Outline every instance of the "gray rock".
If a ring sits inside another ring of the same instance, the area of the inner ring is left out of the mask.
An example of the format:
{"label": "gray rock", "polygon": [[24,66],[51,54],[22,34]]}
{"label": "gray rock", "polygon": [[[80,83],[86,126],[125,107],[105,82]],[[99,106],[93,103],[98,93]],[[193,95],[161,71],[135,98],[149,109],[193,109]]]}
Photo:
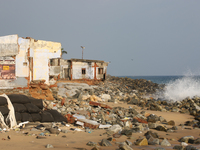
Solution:
{"label": "gray rock", "polygon": [[192,136],[186,136],[182,137],[179,141],[182,142],[184,142],[188,143],[189,140],[194,140],[194,137]]}
{"label": "gray rock", "polygon": [[114,125],[108,129],[108,131],[112,131],[114,133],[118,133],[116,132],[122,131],[122,127],[120,125],[116,124],[117,125]]}
{"label": "gray rock", "polygon": [[155,150],[167,150],[165,148],[159,147],[157,148],[153,149]]}
{"label": "gray rock", "polygon": [[133,145],[131,144],[133,143],[127,140],[124,142],[129,146]]}
{"label": "gray rock", "polygon": [[158,138],[154,138],[151,136],[148,140],[148,145],[159,145],[159,139]]}
{"label": "gray rock", "polygon": [[101,146],[112,146],[112,145],[108,140],[104,139],[101,141]]}
{"label": "gray rock", "polygon": [[160,125],[156,127],[156,130],[161,131],[163,131],[167,132],[167,128],[163,126]]}
{"label": "gray rock", "polygon": [[179,150],[184,150],[184,147],[180,145],[176,145],[172,148],[174,149]]}
{"label": "gray rock", "polygon": [[131,147],[126,144],[120,144],[119,147],[120,150],[133,150]]}
{"label": "gray rock", "polygon": [[189,145],[185,147],[185,150],[199,150],[199,149],[191,145]]}
{"label": "gray rock", "polygon": [[90,141],[85,145],[92,146],[96,146],[98,144],[95,142]]}
{"label": "gray rock", "polygon": [[150,122],[148,124],[149,129],[155,129],[158,125],[158,124]]}
{"label": "gray rock", "polygon": [[54,148],[53,145],[49,144],[48,145],[47,143],[46,148]]}
{"label": "gray rock", "polygon": [[57,129],[55,128],[51,128],[49,129],[48,129],[51,134],[59,134],[61,132]]}
{"label": "gray rock", "polygon": [[165,146],[171,146],[171,144],[167,141],[169,140],[165,139],[160,143],[160,145]]}

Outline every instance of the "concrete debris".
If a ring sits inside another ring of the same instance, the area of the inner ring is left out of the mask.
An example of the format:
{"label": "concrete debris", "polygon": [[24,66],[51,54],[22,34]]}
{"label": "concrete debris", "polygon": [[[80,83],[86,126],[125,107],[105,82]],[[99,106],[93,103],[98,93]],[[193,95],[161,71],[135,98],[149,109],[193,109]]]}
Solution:
{"label": "concrete debris", "polygon": [[[38,139],[44,139],[53,133],[56,137],[59,134],[66,134],[70,132],[82,131],[92,134],[96,129],[105,131],[105,133],[100,135],[102,136],[108,135],[107,139],[103,139],[95,142],[89,141],[86,145],[91,146],[95,149],[99,149],[98,144],[102,146],[111,146],[117,144],[116,140],[120,139],[125,136],[127,139],[126,141],[117,145],[119,149],[130,150],[135,148],[132,142],[136,145],[140,146],[153,145],[171,146],[167,138],[159,135],[162,131],[162,135],[167,135],[176,133],[186,129],[190,130],[199,129],[200,125],[200,97],[186,98],[181,101],[173,102],[159,98],[153,98],[157,90],[162,91],[166,85],[159,85],[150,81],[139,79],[120,78],[110,76],[103,82],[99,82],[95,85],[89,85],[84,83],[62,82],[57,83],[57,87],[49,87],[40,81],[36,81],[31,84],[32,93],[36,92],[36,89],[39,89],[39,94],[45,95],[45,90],[48,97],[48,91],[52,92],[50,97],[54,99],[50,101],[42,97],[42,107],[38,114],[44,111],[55,111],[62,115],[62,117],[66,119],[66,121],[54,121],[59,118],[50,114],[42,114],[45,115],[52,116],[53,120],[50,119],[46,121],[46,117],[39,116],[42,123],[37,126],[33,126],[31,131],[40,131],[42,132],[35,137]],[[152,111],[173,112],[179,112],[183,114],[185,113],[194,116],[195,120],[187,121],[180,126],[175,124],[176,120],[166,120],[164,117],[153,114]],[[174,146],[174,148],[178,149],[187,148],[185,149],[195,148],[187,145],[187,143],[194,144],[200,144],[200,138],[194,138],[194,136],[185,136],[180,138],[178,142],[176,138],[175,140],[182,146]],[[43,122],[53,122],[56,124],[49,126],[43,125]],[[129,103],[129,107],[124,108],[119,104],[125,104]],[[143,137],[134,137],[139,134],[145,135]],[[0,110],[3,116],[5,112],[0,107]],[[160,146],[155,149],[165,149]],[[29,126],[31,121],[24,125]],[[110,102],[119,105],[111,105]],[[15,131],[21,130],[20,127]],[[153,110],[147,112],[146,110]],[[26,113],[25,115],[29,117]]]}

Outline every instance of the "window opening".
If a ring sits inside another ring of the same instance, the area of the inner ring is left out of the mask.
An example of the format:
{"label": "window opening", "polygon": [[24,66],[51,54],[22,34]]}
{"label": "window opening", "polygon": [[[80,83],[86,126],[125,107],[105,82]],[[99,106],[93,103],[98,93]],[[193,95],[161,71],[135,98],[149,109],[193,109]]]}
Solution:
{"label": "window opening", "polygon": [[103,68],[98,68],[98,74],[103,74]]}
{"label": "window opening", "polygon": [[82,74],[86,74],[86,68],[82,68]]}

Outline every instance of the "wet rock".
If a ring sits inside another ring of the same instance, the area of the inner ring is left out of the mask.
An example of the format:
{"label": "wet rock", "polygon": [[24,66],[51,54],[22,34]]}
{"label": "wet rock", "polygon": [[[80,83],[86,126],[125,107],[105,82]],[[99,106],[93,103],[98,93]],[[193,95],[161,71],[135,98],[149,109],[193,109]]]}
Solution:
{"label": "wet rock", "polygon": [[100,146],[112,146],[112,145],[108,140],[104,139],[103,139],[100,144],[102,145]]}
{"label": "wet rock", "polygon": [[165,146],[171,146],[171,144],[167,141],[169,140],[165,139],[160,143],[160,145]]}
{"label": "wet rock", "polygon": [[148,142],[146,138],[140,138],[135,141],[135,145],[143,146],[148,145]]}

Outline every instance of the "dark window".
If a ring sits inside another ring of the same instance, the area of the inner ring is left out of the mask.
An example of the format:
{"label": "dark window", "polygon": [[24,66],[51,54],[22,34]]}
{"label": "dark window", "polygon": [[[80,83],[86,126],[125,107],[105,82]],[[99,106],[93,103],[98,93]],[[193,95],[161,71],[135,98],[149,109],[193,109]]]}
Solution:
{"label": "dark window", "polygon": [[82,74],[86,74],[86,69],[84,68],[82,68]]}
{"label": "dark window", "polygon": [[98,74],[103,74],[103,68],[98,68]]}

